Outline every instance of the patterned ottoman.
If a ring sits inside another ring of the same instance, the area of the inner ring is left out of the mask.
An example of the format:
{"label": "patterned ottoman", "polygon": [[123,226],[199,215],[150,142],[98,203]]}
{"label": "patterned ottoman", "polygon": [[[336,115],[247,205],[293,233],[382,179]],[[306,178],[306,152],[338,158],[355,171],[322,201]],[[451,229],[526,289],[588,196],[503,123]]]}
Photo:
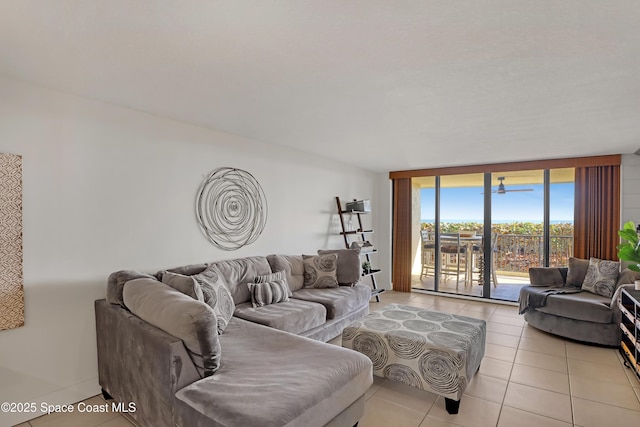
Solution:
{"label": "patterned ottoman", "polygon": [[432,311],[422,308],[398,304],[389,304],[379,311],[373,312],[345,328],[342,335],[342,345],[367,355],[373,362],[374,375],[387,378],[423,390],[429,391],[445,397],[446,410],[451,414],[458,413],[461,398],[469,382],[479,368],[485,350],[486,324],[484,320],[451,314]]}

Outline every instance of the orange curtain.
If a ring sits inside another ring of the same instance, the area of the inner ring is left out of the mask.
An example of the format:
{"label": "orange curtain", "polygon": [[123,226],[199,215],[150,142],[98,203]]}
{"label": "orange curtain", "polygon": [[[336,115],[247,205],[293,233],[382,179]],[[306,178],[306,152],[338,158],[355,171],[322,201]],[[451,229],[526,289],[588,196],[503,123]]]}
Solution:
{"label": "orange curtain", "polygon": [[616,165],[606,166],[580,167],[575,168],[575,200],[574,223],[574,256],[579,258],[588,259],[592,257],[608,260],[618,260],[616,246],[619,240],[617,232],[620,227],[620,166]]}
{"label": "orange curtain", "polygon": [[393,179],[393,194],[394,198],[393,211],[393,232],[392,265],[392,283],[394,291],[405,292],[411,292],[411,226],[412,204],[411,191],[412,187],[410,178]]}

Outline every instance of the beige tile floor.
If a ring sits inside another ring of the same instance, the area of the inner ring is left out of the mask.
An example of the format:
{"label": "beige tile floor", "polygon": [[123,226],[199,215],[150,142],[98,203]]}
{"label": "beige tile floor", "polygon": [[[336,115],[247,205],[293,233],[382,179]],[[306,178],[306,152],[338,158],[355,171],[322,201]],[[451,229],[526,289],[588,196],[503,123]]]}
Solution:
{"label": "beige tile floor", "polygon": [[[381,296],[382,302],[370,304],[373,311],[389,303],[404,303],[487,320],[487,337],[486,352],[479,372],[469,385],[461,402],[459,415],[449,415],[444,408],[444,399],[432,393],[417,390],[388,380],[377,378],[367,393],[365,414],[359,425],[363,427],[442,427],[446,426],[551,427],[600,427],[613,425],[640,426],[640,383],[630,370],[623,366],[618,352],[613,349],[584,345],[559,338],[539,331],[527,325],[517,313],[517,307],[422,294],[386,292]],[[55,414],[37,418],[19,426],[46,427],[129,427],[136,424],[119,414],[81,414],[77,412],[69,415]],[[84,402],[102,403],[102,396],[95,396]],[[339,345],[339,338],[331,342]]]}

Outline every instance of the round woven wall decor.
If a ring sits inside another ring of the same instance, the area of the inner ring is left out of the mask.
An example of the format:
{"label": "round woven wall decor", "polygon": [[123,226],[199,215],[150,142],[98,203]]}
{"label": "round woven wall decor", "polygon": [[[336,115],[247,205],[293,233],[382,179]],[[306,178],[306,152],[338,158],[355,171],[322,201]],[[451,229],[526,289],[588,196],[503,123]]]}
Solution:
{"label": "round woven wall decor", "polygon": [[265,227],[267,216],[267,204],[263,190],[255,178],[248,172],[239,169],[223,167],[214,170],[204,179],[198,190],[196,201],[196,213],[199,226],[207,238],[217,247],[224,250],[235,250],[252,243],[259,237]]}

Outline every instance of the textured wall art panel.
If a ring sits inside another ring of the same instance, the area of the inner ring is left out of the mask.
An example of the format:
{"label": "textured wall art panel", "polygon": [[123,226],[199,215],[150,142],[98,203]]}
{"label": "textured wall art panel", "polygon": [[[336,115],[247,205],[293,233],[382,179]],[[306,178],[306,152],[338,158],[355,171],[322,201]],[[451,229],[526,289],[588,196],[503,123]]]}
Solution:
{"label": "textured wall art panel", "polygon": [[248,172],[237,168],[222,167],[213,171],[203,180],[198,191],[196,201],[196,214],[199,226],[210,242],[221,249],[231,251],[252,243],[259,237],[265,226],[267,218],[267,204],[264,191],[255,178]]}
{"label": "textured wall art panel", "polygon": [[0,330],[16,328],[24,325],[23,257],[22,218],[22,160],[21,156],[9,154],[0,154]]}

